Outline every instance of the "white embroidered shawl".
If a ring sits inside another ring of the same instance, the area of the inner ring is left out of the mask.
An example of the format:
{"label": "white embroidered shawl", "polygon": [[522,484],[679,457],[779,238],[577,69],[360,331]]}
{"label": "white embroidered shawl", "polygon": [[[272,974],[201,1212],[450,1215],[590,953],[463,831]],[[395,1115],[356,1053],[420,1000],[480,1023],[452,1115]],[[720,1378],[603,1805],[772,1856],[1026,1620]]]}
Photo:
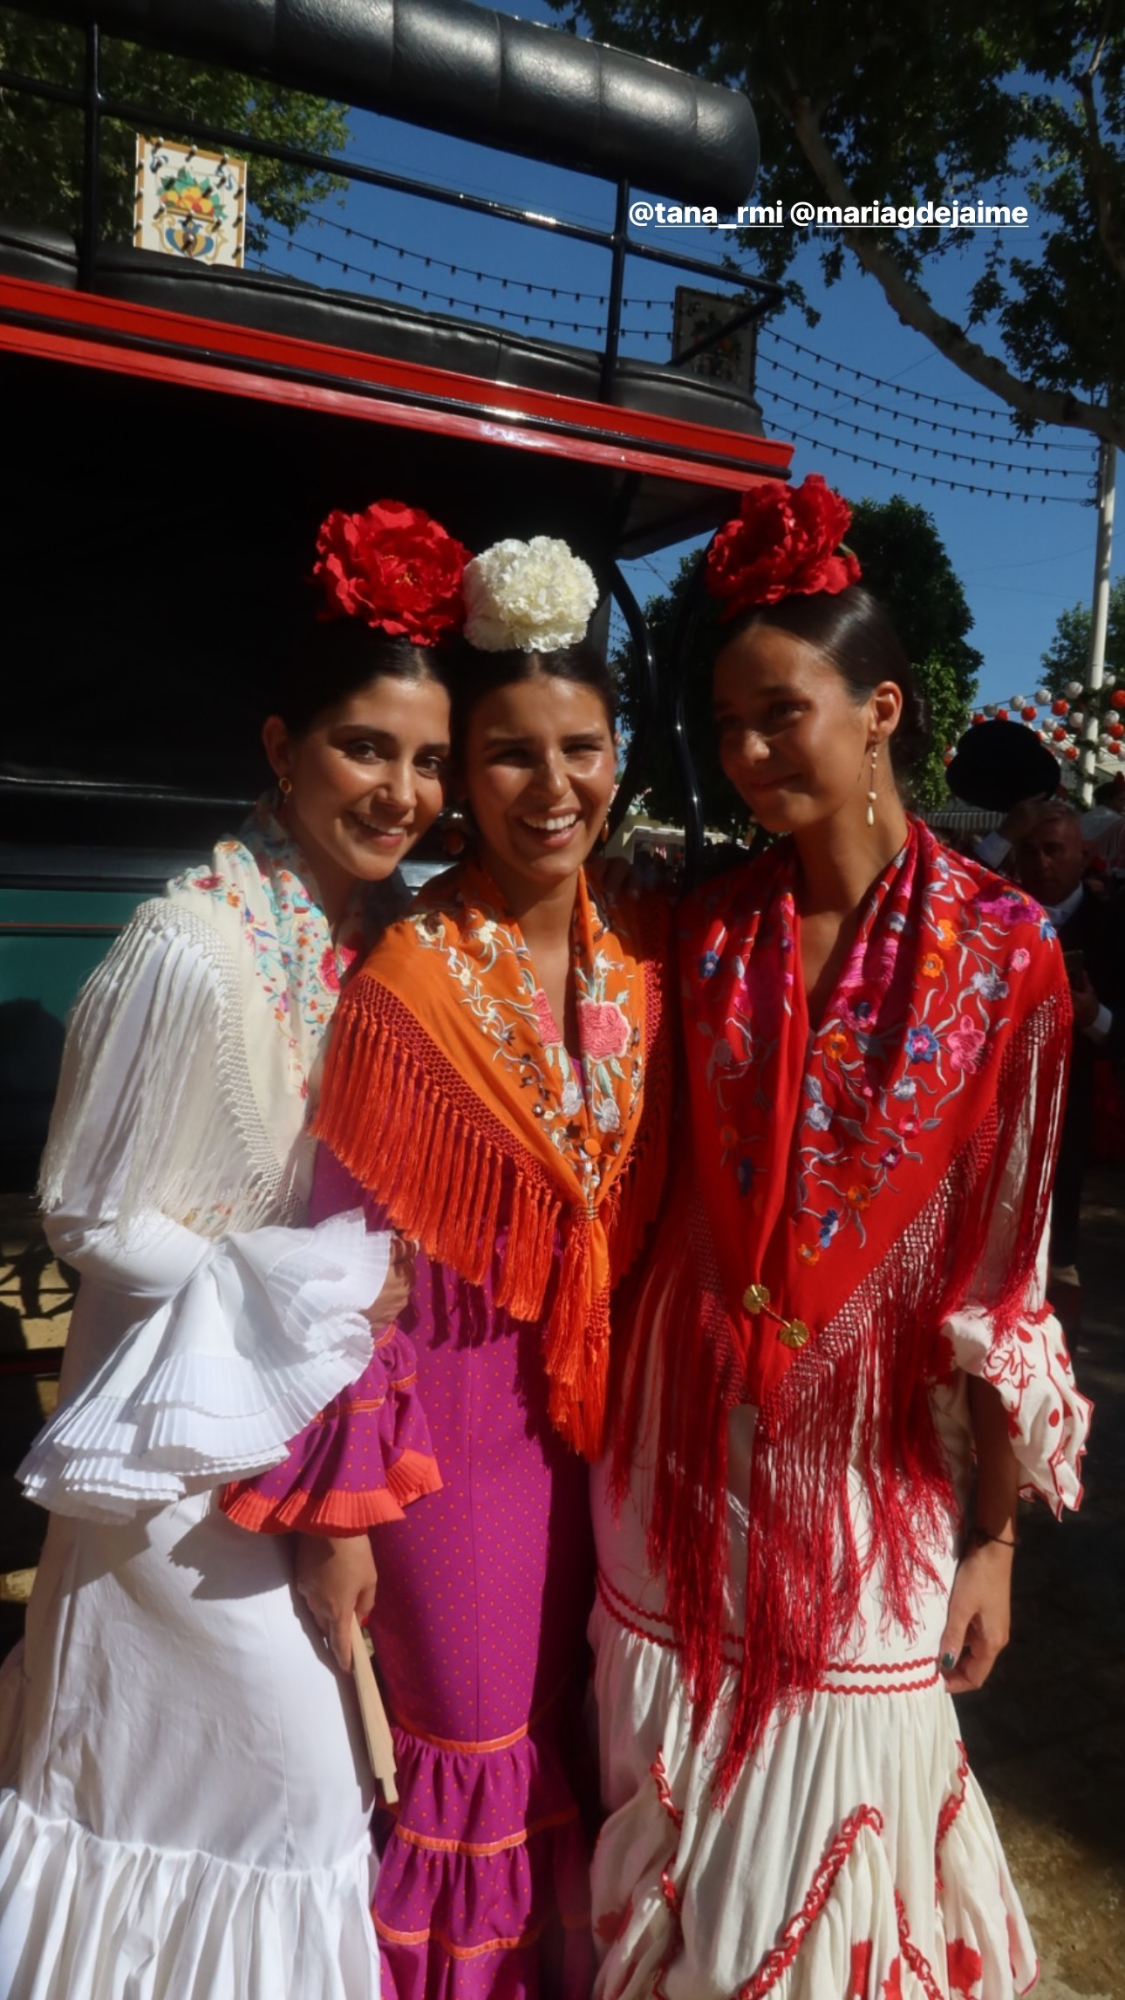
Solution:
{"label": "white embroidered shawl", "polygon": [[278,821],[273,796],[265,797],[236,838],[219,842],[209,863],[172,880],[165,897],[141,904],[120,939],[83,989],[71,1019],[55,1111],[43,1163],[40,1196],[48,1210],[62,1204],[79,1131],[96,1097],[98,1075],[120,1029],[123,1000],[141,970],[159,953],[155,993],[135,1059],[142,1065],[141,1109],[113,1219],[121,1231],[140,1211],[155,1208],[208,1237],[298,1218],[304,1209],[313,1150],[305,1130],[321,1045],[336,1004],[342,976],[387,916],[388,884],[358,892],[334,942],[309,865]]}

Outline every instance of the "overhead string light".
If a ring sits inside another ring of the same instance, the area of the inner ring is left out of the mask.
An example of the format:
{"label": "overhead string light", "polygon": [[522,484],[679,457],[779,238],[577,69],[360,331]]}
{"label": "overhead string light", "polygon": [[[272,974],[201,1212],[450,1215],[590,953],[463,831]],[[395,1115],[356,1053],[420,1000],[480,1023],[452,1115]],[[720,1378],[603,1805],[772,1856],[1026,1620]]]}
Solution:
{"label": "overhead string light", "polygon": [[[507,322],[604,335],[604,323],[588,322],[503,308],[491,302],[469,299],[393,277],[387,273],[338,258],[325,251],[315,251],[282,236],[279,232],[267,229],[266,233],[271,242],[282,244],[288,251],[312,257],[317,264],[325,264],[353,276],[365,278],[369,284],[379,283],[394,291],[396,295],[408,294],[426,304],[433,300],[453,309],[459,307],[478,315],[483,311]],[[646,329],[623,327],[622,332],[648,337]],[[269,276],[270,268],[259,262],[258,268]]]}
{"label": "overhead string light", "polygon": [[[770,393],[797,409],[837,425],[843,425],[855,433],[898,445],[902,449],[987,468],[1030,475],[1040,474],[1052,478],[1093,480],[1093,464],[1087,472],[1074,467],[1060,467],[1004,458],[993,458],[978,452],[966,452],[908,437],[904,438],[886,430],[862,424],[835,411],[818,409],[783,395],[780,391],[771,389]],[[842,393],[803,374],[800,379],[829,394]],[[770,359],[767,365],[791,376],[798,372]],[[926,425],[930,428],[947,429],[947,426],[933,426],[927,418],[911,418],[911,423]],[[890,422],[900,421],[900,412],[887,412]],[[848,398],[870,408],[879,407],[859,398]]]}
{"label": "overhead string light", "polygon": [[[888,472],[899,478],[949,490],[1005,499],[1086,506],[1093,504],[1093,494],[1086,500],[1074,494],[1041,491],[1021,492],[966,480],[951,479],[849,449],[841,444],[833,443],[806,430],[803,434],[805,440],[830,456],[839,456],[853,463]],[[776,400],[816,420],[825,420],[826,414],[776,392]],[[846,419],[829,417],[827,421],[853,429]],[[890,437],[884,440],[893,449],[900,441]]]}
{"label": "overhead string light", "polygon": [[[917,390],[832,358],[766,325],[762,329],[763,335],[818,362],[824,367],[870,383],[892,394],[937,407],[945,407],[965,414],[991,418],[995,422],[1002,420],[1004,412],[984,406],[977,406],[952,398]],[[1037,448],[1045,450],[1078,452],[1088,450],[1089,446],[1036,439]],[[977,433],[986,438],[989,433]],[[1005,441],[994,437],[993,442]]]}
{"label": "overhead string light", "polygon": [[[1007,436],[969,430],[915,413],[889,409],[875,399],[867,398],[791,366],[760,350],[758,360],[791,379],[806,383],[819,392],[843,398],[850,404],[878,412],[893,422],[904,423],[960,438],[966,438],[1016,448],[1020,440]],[[929,445],[920,447],[908,438],[902,443],[915,449],[923,448],[934,454],[1013,471],[1044,474],[1051,477],[1084,478],[1093,476],[1093,460],[1089,472],[1079,468],[1029,462],[1019,459],[991,459],[979,453],[959,452],[948,447]],[[1038,441],[1027,440],[1029,449],[1039,448]],[[886,432],[876,431],[868,434],[883,436]]]}
{"label": "overhead string light", "polygon": [[[772,387],[769,392],[779,403],[818,426],[826,424],[872,440],[891,450],[947,459],[952,463],[1018,475],[1090,480],[1090,500],[1056,491],[1014,491],[978,482],[945,478],[826,443],[807,433],[810,442],[853,462],[888,471],[911,482],[1005,498],[1088,505],[1093,499],[1094,471],[1013,458],[996,458],[901,435],[885,425],[908,424],[914,428],[1018,451],[1020,440],[1009,432],[982,431],[910,409],[897,408],[811,374],[779,359],[760,343],[763,336],[819,363],[833,374],[868,383],[912,403],[1000,420],[1000,412],[909,388],[832,358],[763,324],[759,331],[758,360],[794,381],[806,383],[817,392],[878,413],[885,421],[884,428],[863,424],[850,417],[803,402]],[[605,321],[508,309],[489,299],[469,298],[397,277],[308,246],[267,227],[268,240],[339,270],[343,274],[418,300],[424,306],[431,302],[517,326],[605,337]],[[454,264],[429,252],[416,251],[325,216],[317,223],[402,261],[413,260],[425,269],[457,275],[478,285],[490,283],[530,298],[536,295],[605,307],[606,295],[528,280]],[[669,330],[623,324],[622,337],[644,340],[669,337]],[[668,311],[671,300],[624,297],[624,308]],[[1029,447],[1043,451],[1090,452],[1090,446],[1069,446],[1038,438],[1026,440]],[[270,275],[269,266],[260,260],[257,268]],[[738,275],[731,273],[730,283],[739,283]]]}

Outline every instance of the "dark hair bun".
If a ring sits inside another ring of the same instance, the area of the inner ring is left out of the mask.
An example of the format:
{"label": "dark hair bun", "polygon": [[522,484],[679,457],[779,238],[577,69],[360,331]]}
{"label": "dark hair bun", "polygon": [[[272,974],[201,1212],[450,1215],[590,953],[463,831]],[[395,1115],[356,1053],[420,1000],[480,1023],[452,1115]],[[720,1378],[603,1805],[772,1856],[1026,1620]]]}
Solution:
{"label": "dark hair bun", "polygon": [[430,677],[450,689],[455,676],[454,662],[459,642],[446,647],[421,647],[404,637],[392,636],[353,617],[324,620],[307,607],[291,660],[273,704],[293,737],[304,736],[319,716],[332,709],[375,680],[385,677],[415,681]]}

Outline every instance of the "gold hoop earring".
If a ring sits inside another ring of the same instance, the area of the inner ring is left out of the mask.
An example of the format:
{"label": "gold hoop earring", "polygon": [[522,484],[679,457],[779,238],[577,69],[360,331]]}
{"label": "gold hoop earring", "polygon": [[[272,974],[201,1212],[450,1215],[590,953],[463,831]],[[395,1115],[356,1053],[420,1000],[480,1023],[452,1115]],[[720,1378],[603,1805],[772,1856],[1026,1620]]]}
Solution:
{"label": "gold hoop earring", "polygon": [[869,827],[873,827],[875,823],[875,805],[877,800],[876,779],[876,767],[878,751],[878,744],[872,746],[871,753],[871,759],[870,788],[867,794],[866,822]]}
{"label": "gold hoop earring", "polygon": [[291,795],[293,788],[292,780],[287,776],[282,776],[279,780],[279,789],[284,797],[287,798]]}

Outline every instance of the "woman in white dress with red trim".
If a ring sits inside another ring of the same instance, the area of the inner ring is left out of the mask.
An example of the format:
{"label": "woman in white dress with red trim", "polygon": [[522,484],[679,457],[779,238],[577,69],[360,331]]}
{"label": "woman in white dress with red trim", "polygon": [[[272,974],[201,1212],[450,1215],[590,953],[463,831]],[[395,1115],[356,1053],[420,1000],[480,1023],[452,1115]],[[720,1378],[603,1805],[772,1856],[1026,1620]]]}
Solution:
{"label": "woman in white dress with red trim", "polygon": [[[393,1234],[368,1234],[359,1211],[302,1226],[314,1148],[306,1129],[325,1034],[346,971],[395,908],[394,868],[442,808],[450,703],[434,642],[461,622],[464,549],[419,510],[383,503],[324,522],[319,545],[325,612],[309,620],[284,701],[263,732],[282,795],[265,799],[240,834],[138,911],[79,999],[69,1035],[43,1175],[46,1232],[57,1255],[80,1272],[58,1410],[20,1470],[25,1491],[52,1512],[22,1647],[4,1664],[0,1695],[0,1992],[20,2000],[378,2000],[378,1955],[371,1920],[373,1787],[351,1689],[324,1644],[317,1541],[247,1535],[218,1511],[216,1488],[283,1460],[289,1439],[370,1366],[374,1340],[409,1300],[409,1259]],[[394,1327],[378,1343],[384,1384],[370,1444],[373,1519],[401,1519],[401,1506],[440,1483],[413,1392],[410,1344]]]}
{"label": "woman in white dress with red trim", "polygon": [[616,1445],[593,1476],[600,1591],[592,1622],[606,1820],[593,1864],[600,2000],[1004,2000],[1034,1983],[1035,1954],[986,1804],[967,1766],[950,1693],[981,1685],[1006,1638],[1018,1491],[1039,1491],[1056,1513],[1078,1504],[1087,1410],[1044,1293],[1045,1236],[1071,1011],[1061,956],[1043,912],[1009,885],[946,852],[902,808],[897,781],[920,721],[909,663],[841,541],[849,512],[815,475],[794,493],[757,488],[708,552],[708,582],[732,625],[716,660],[714,691],[723,768],[764,827],[789,838],[687,902],[679,927],[691,1138],[622,1351]]}

